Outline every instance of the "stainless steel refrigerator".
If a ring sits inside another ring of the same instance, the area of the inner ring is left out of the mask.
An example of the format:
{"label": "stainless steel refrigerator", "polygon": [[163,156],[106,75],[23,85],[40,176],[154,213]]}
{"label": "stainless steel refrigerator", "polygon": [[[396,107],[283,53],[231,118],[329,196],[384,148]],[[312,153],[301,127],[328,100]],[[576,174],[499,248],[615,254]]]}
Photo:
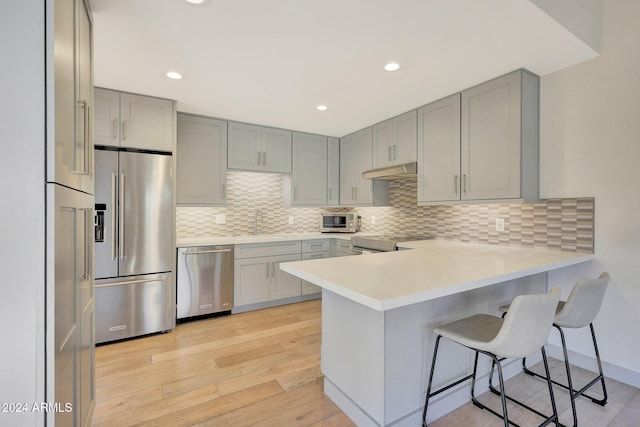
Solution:
{"label": "stainless steel refrigerator", "polygon": [[96,342],[100,343],[169,330],[175,328],[175,294],[172,277],[174,251],[173,242],[174,231],[172,183],[172,157],[168,154],[124,150],[110,147],[96,147],[95,154],[95,260]]}

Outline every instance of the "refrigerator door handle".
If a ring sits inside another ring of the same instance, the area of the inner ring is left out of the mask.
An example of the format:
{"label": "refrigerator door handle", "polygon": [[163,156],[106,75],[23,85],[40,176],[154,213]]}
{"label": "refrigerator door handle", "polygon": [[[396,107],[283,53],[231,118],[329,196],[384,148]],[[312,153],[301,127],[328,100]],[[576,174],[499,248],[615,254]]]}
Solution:
{"label": "refrigerator door handle", "polygon": [[125,222],[124,217],[125,209],[125,205],[124,201],[125,197],[125,175],[122,171],[120,174],[119,197],[119,249],[120,259],[123,260],[125,259],[124,247],[125,231]]}
{"label": "refrigerator door handle", "polygon": [[145,283],[160,282],[165,280],[167,276],[159,276],[161,277],[143,279],[135,280],[128,280],[124,281],[101,284],[94,285],[95,288],[100,288],[117,286],[126,285],[141,284]]}
{"label": "refrigerator door handle", "polygon": [[111,237],[112,235],[111,250],[112,259],[114,262],[117,258],[116,251],[117,253],[116,240],[117,242],[116,225],[116,218],[117,216],[115,211],[117,207],[118,201],[116,197],[117,179],[117,173],[113,172],[112,174],[111,197],[112,204],[111,223]]}

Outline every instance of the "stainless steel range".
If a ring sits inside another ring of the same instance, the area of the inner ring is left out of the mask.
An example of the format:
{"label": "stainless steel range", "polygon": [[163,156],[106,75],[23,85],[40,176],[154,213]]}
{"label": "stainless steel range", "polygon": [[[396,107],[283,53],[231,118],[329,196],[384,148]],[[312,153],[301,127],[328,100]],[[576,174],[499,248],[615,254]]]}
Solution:
{"label": "stainless steel range", "polygon": [[398,250],[398,243],[410,241],[425,240],[433,239],[429,236],[405,235],[392,235],[356,235],[351,237],[351,242],[353,246],[352,253],[358,255],[369,253],[385,252]]}

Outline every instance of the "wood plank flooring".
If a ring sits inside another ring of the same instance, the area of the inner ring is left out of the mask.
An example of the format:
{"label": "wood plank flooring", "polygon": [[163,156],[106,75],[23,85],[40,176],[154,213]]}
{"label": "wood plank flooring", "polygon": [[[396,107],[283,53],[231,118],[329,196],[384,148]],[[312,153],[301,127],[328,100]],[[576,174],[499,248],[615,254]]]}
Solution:
{"label": "wood plank flooring", "polygon": [[[323,378],[320,370],[321,302],[317,300],[251,312],[179,324],[173,332],[96,347],[96,404],[92,426],[98,427],[127,426],[277,426],[349,427],[355,425],[323,394]],[[615,427],[640,425],[640,393],[637,389],[609,380],[609,403],[603,408],[581,399],[579,409],[580,427]],[[493,415],[467,404],[435,422],[433,426],[496,426],[503,425]],[[517,390],[520,395],[535,402],[547,399],[544,384],[522,374],[507,382],[506,388]],[[558,391],[557,399],[563,422],[571,423],[567,396]],[[528,419],[514,410],[523,425],[528,425]],[[494,397],[486,394],[481,397],[490,401]],[[556,364],[554,370],[561,373],[561,365]]]}

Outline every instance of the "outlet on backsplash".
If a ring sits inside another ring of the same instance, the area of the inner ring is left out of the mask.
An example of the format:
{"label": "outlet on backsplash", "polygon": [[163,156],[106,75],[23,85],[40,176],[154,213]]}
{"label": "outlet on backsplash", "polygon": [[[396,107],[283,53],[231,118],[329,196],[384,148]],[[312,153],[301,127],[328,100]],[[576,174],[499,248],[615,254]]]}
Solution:
{"label": "outlet on backsplash", "polygon": [[372,215],[371,218],[371,224],[374,225],[376,224],[376,217]]}
{"label": "outlet on backsplash", "polygon": [[503,218],[496,218],[495,223],[495,227],[496,231],[501,232],[505,231],[505,222]]}

